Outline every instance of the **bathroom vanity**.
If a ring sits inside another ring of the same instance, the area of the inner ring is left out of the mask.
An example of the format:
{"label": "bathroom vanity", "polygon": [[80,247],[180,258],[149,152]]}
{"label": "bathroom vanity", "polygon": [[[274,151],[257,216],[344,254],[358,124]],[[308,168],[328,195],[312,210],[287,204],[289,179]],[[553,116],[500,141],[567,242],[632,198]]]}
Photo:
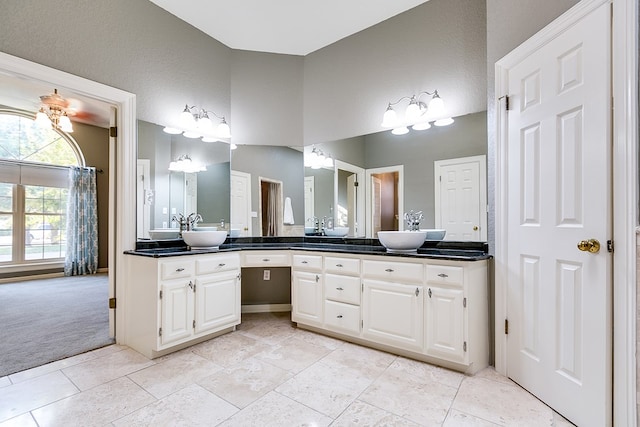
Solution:
{"label": "bathroom vanity", "polygon": [[126,257],[130,283],[127,301],[127,344],[148,357],[154,358],[233,330],[241,322],[240,305],[241,267],[291,266],[291,285],[292,319],[299,327],[472,374],[489,365],[489,328],[487,271],[489,256],[478,250],[425,249],[413,254],[388,254],[382,248],[360,239],[356,244],[333,243],[329,244],[312,243],[310,238],[298,238],[284,243],[272,244],[240,241],[224,245],[216,253],[203,250],[190,251],[185,248],[129,251]]}

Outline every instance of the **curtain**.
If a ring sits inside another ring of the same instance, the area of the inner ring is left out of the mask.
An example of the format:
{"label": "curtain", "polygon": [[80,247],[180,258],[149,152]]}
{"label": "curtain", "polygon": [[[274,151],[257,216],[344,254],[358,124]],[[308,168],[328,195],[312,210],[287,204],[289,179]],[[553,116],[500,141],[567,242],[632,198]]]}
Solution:
{"label": "curtain", "polygon": [[269,183],[268,204],[268,214],[267,219],[268,223],[267,236],[277,236],[277,210],[278,206],[277,201],[277,195],[278,185],[275,183]]}
{"label": "curtain", "polygon": [[96,169],[92,167],[83,167],[71,166],[69,172],[69,196],[67,206],[67,227],[66,231],[67,243],[64,271],[65,276],[92,274],[97,273],[98,262],[97,202],[96,177]]}

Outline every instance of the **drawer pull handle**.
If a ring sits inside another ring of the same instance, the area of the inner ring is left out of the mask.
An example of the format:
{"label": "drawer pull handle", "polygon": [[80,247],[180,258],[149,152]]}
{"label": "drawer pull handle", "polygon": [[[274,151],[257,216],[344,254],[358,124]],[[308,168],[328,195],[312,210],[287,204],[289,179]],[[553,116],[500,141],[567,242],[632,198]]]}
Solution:
{"label": "drawer pull handle", "polygon": [[262,261],[264,262],[268,262],[271,260],[268,258],[263,258]]}
{"label": "drawer pull handle", "polygon": [[437,275],[442,278],[447,278],[448,276],[448,275],[444,273],[441,273]]}
{"label": "drawer pull handle", "polygon": [[303,264],[308,264],[308,261],[304,260],[300,262]]}
{"label": "drawer pull handle", "polygon": [[316,283],[318,283],[320,278],[319,279],[319,275],[316,275],[315,278]]}
{"label": "drawer pull handle", "polygon": [[225,263],[220,263],[219,262],[218,267],[223,267],[227,264]]}
{"label": "drawer pull handle", "polygon": [[337,319],[338,317],[339,319],[344,317],[341,315],[337,315]]}
{"label": "drawer pull handle", "polygon": [[345,290],[341,287],[337,287],[336,290],[342,291]]}
{"label": "drawer pull handle", "polygon": [[430,287],[428,290],[428,295],[430,299],[432,296],[432,291]]}
{"label": "drawer pull handle", "polygon": [[344,266],[341,264],[336,264],[336,267],[342,268]]}
{"label": "drawer pull handle", "polygon": [[189,287],[193,290],[194,290],[194,285],[191,280],[188,284]]}
{"label": "drawer pull handle", "polygon": [[394,272],[394,270],[390,268],[385,269],[386,272]]}
{"label": "drawer pull handle", "polygon": [[185,271],[184,270],[184,268],[180,267],[181,268],[178,268],[174,271],[179,272]]}
{"label": "drawer pull handle", "polygon": [[416,288],[415,292],[415,296],[418,297],[420,292],[419,288]]}

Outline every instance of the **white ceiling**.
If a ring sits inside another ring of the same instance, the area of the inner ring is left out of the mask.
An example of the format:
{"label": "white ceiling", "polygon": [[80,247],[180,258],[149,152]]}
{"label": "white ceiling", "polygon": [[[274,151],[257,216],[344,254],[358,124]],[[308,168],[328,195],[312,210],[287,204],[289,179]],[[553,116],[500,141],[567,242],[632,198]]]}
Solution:
{"label": "white ceiling", "polygon": [[306,55],[421,4],[429,0],[325,0],[319,1],[301,0],[149,0],[157,5],[231,48],[245,50],[296,55]]}

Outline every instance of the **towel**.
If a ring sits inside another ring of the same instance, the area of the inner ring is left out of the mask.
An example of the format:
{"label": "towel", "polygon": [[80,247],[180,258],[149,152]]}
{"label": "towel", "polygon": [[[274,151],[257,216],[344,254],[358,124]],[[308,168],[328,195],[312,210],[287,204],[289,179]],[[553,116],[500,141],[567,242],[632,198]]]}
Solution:
{"label": "towel", "polygon": [[291,201],[290,197],[286,197],[285,199],[284,206],[284,224],[289,225],[294,225],[294,219]]}

